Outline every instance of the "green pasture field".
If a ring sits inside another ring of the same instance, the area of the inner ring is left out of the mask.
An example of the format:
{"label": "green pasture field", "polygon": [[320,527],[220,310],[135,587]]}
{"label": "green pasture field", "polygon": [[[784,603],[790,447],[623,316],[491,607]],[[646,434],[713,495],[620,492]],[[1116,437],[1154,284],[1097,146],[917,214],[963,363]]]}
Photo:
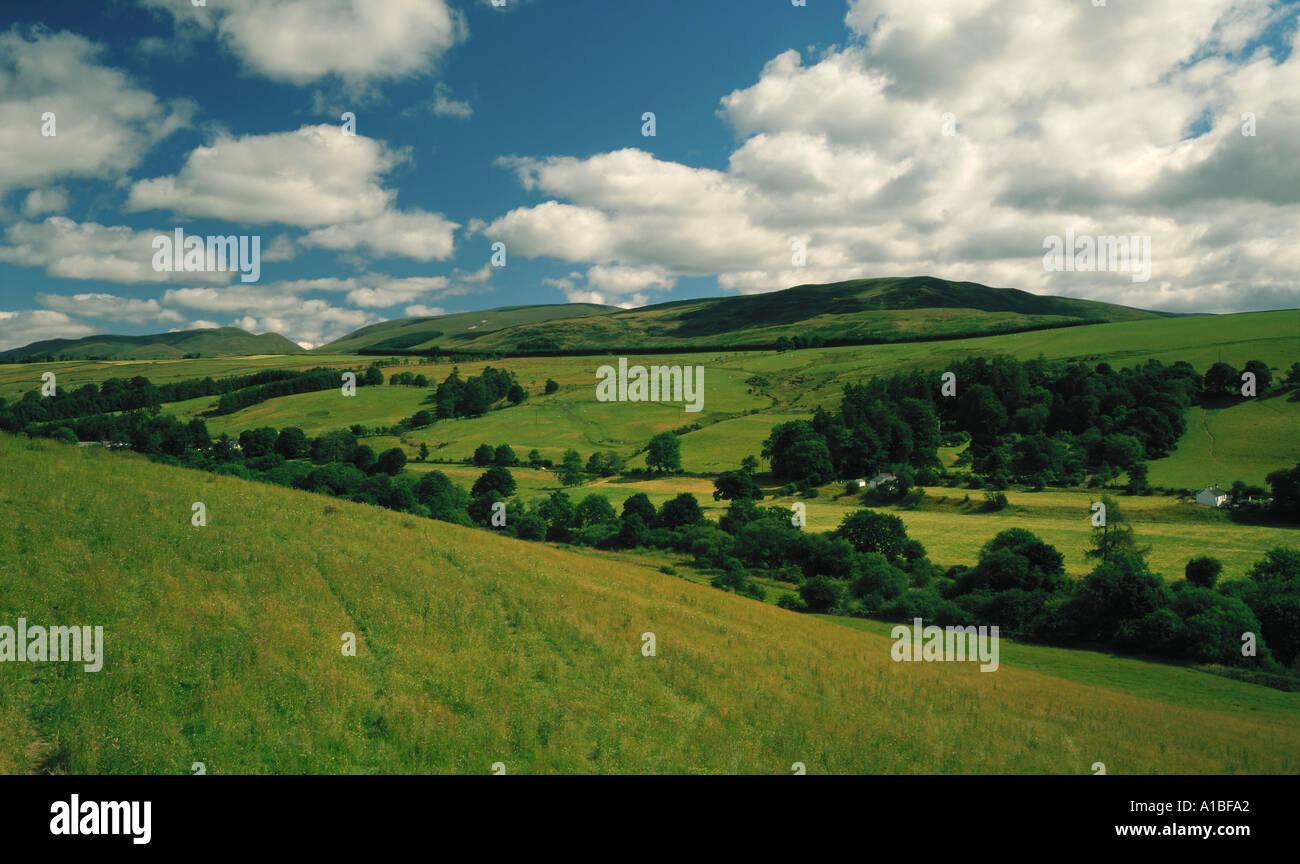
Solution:
{"label": "green pasture field", "polygon": [[[1271,689],[1265,695],[1258,686],[1206,673],[1185,665],[1153,662],[1105,653],[1022,643],[1002,638],[999,647],[999,661],[1086,685],[1101,686],[1162,702],[1177,710],[1193,705],[1229,714],[1245,712],[1280,723],[1291,723],[1297,708],[1296,694]],[[820,615],[815,617],[888,638],[895,624],[867,619]],[[1114,766],[1107,762],[1107,773],[1112,773]]]}
{"label": "green pasture field", "polygon": [[1235,480],[1262,487],[1268,474],[1280,468],[1291,468],[1300,462],[1300,390],[1295,389],[1236,401],[1217,407],[1192,406],[1185,416],[1187,430],[1175,450],[1168,458],[1150,461],[1148,480],[1152,485],[1168,488],[1198,490],[1214,483],[1227,489]]}
{"label": "green pasture field", "polygon": [[[200,760],[209,773],[489,773],[498,761],[512,774],[665,772],[789,774],[795,761],[812,773],[1090,773],[1098,760],[1112,773],[1300,772],[1300,696],[1203,676],[1184,686],[1179,668],[1064,653],[1052,656],[1008,644],[998,672],[981,673],[974,663],[893,663],[890,639],[871,628],[802,615],[699,585],[630,560],[587,555],[293,490],[150,463],[136,455],[0,435],[0,612],[0,621],[103,626],[104,669],[92,673],[73,663],[0,663],[0,773],[186,773]],[[190,525],[194,500],[207,507],[207,527]],[[641,653],[647,632],[657,640],[654,657]],[[340,651],[348,634],[356,638],[356,657]]]}

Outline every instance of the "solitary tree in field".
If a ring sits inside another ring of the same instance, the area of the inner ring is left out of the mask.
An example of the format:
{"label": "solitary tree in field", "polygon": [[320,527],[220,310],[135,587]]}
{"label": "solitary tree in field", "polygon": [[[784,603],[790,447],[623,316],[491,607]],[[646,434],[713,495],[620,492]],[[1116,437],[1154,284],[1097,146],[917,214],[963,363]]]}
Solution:
{"label": "solitary tree in field", "polygon": [[581,484],[584,478],[584,465],[580,455],[576,450],[570,449],[565,452],[559,472],[559,476],[563,485],[574,486]]}
{"label": "solitary tree in field", "polygon": [[614,451],[594,452],[586,464],[586,473],[603,477],[608,477],[622,472],[624,468],[623,458]]}
{"label": "solitary tree in field", "polygon": [[1090,541],[1092,548],[1084,553],[1087,557],[1100,559],[1103,563],[1108,562],[1121,555],[1127,555],[1142,562],[1150,547],[1139,547],[1133,531],[1121,511],[1118,501],[1108,496],[1102,496],[1102,502],[1105,506],[1105,523],[1102,527],[1093,529]]}
{"label": "solitary tree in field", "polygon": [[1217,559],[1207,556],[1201,556],[1190,560],[1185,569],[1185,577],[1188,583],[1205,588],[1213,588],[1216,580],[1222,568],[1222,564]]}
{"label": "solitary tree in field", "polygon": [[902,553],[904,545],[908,539],[903,521],[895,515],[882,513],[863,508],[845,517],[832,536],[845,539],[860,553],[877,553],[892,561]]}
{"label": "solitary tree in field", "polygon": [[516,482],[508,469],[499,466],[495,466],[490,468],[474,482],[471,492],[473,498],[493,497],[493,501],[511,497],[516,492]]}
{"label": "solitary tree in field", "polygon": [[715,488],[713,495],[714,500],[732,500],[745,498],[758,500],[762,498],[762,492],[756,484],[749,473],[737,470],[724,472],[717,477],[714,482]]}
{"label": "solitary tree in field", "polygon": [[646,458],[647,467],[652,471],[664,473],[675,473],[680,472],[682,468],[680,450],[680,441],[677,436],[670,432],[663,432],[653,437],[649,443]]}
{"label": "solitary tree in field", "polygon": [[606,451],[601,454],[602,468],[602,476],[611,476],[622,473],[625,468],[625,463],[623,457],[618,453],[614,451]]}
{"label": "solitary tree in field", "polygon": [[1127,471],[1128,477],[1128,483],[1126,487],[1126,491],[1133,495],[1140,495],[1145,494],[1148,490],[1148,469],[1146,463],[1138,461],[1130,465]]}

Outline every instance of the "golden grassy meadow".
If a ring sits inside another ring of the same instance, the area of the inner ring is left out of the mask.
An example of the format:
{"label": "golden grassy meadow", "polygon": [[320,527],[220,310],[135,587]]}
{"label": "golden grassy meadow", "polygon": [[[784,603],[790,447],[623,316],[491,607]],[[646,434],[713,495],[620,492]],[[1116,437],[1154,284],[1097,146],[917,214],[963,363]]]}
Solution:
{"label": "golden grassy meadow", "polygon": [[[138,456],[0,436],[0,623],[99,624],[105,627],[104,671],[86,674],[78,664],[0,664],[0,772],[187,773],[200,761],[210,773],[487,772],[499,761],[509,773],[582,772],[789,773],[798,761],[811,773],[955,772],[1088,774],[1099,760],[1109,773],[1296,772],[1300,769],[1300,696],[1173,667],[1071,651],[1006,647],[999,671],[981,674],[974,664],[893,663],[888,636],[840,622],[799,615],[657,572],[633,561],[588,556],[305,493],[153,464]],[[208,526],[191,527],[191,503],[206,503]],[[357,657],[342,656],[342,633],[357,634]],[[640,653],[645,632],[656,634],[657,657]]]}

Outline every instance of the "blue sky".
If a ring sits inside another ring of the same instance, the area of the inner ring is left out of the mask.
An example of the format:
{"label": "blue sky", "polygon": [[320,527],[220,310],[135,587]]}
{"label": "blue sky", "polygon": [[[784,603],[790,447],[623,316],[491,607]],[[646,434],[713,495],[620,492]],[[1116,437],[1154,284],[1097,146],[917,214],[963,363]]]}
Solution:
{"label": "blue sky", "polygon": [[[209,0],[116,0],[100,4],[9,1],[0,17],[0,349],[44,338],[232,324],[317,345],[380,319],[505,305],[586,301],[628,306],[706,295],[773,290],[802,282],[919,273],[1175,311],[1238,311],[1296,306],[1300,266],[1300,110],[1297,106],[1296,3],[1164,0],[1097,8],[1085,1],[810,0],[803,8],[775,0],[658,0],[652,3],[509,0],[503,10],[484,0]],[[155,273],[150,238],[181,227],[186,233],[261,236],[261,281],[247,286],[228,273]],[[1073,234],[1151,237],[1150,279],[1136,282],[1129,270],[1059,273],[1043,267],[1044,237]],[[495,241],[506,243],[507,267],[487,266]],[[342,111],[356,113],[356,137],[340,131]],[[644,111],[656,113],[656,136],[641,135]],[[41,135],[44,112],[55,113],[57,134]]]}

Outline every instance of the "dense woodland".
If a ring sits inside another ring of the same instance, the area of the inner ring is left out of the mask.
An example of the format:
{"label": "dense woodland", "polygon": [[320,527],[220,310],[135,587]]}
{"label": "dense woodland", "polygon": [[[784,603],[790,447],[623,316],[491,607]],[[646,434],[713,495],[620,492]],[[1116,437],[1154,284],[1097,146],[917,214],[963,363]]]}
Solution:
{"label": "dense woodland", "polygon": [[[254,391],[263,386],[294,380],[307,374],[290,370],[269,370],[251,374],[215,380],[209,377],[155,385],[146,378],[137,376],[129,379],[110,378],[98,385],[90,383],[71,391],[56,386],[53,396],[44,397],[35,389],[26,392],[18,402],[10,404],[0,398],[0,429],[7,431],[22,431],[30,424],[114,412],[159,408],[163,404],[202,397],[221,396],[240,391]],[[335,370],[333,380],[337,382],[339,373]]]}
{"label": "dense woodland", "polygon": [[[235,389],[223,394],[212,414],[217,415],[229,415],[248,407],[279,397],[340,388],[343,373],[335,369],[318,368],[254,386]],[[360,374],[354,373],[356,386],[375,386],[383,383],[383,377],[378,368],[372,366]]]}
{"label": "dense woodland", "polygon": [[472,376],[462,380],[457,366],[438,386],[430,401],[435,405],[435,419],[446,419],[481,416],[502,399],[506,399],[512,404],[518,404],[525,400],[526,394],[511,372],[487,366],[479,376]]}
{"label": "dense woodland", "polygon": [[[1168,366],[1153,360],[1133,369],[1115,369],[1106,364],[1061,363],[1000,357],[970,357],[949,367],[947,383],[938,373],[910,372],[845,386],[838,411],[818,410],[810,420],[777,424],[762,448],[775,476],[804,489],[884,472],[896,473],[902,486],[935,483],[941,472],[938,450],[942,445],[970,441],[966,454],[970,471],[998,490],[1018,482],[1032,487],[1102,485],[1125,473],[1132,493],[1148,491],[1146,461],[1170,455],[1185,430],[1184,413],[1196,403],[1233,398],[1242,378],[1230,365],[1218,363],[1202,377],[1191,365],[1181,361]],[[1271,386],[1271,376],[1266,364],[1251,360],[1242,371],[1254,374],[1259,393]],[[1287,382],[1300,381],[1299,363],[1290,371]]]}

